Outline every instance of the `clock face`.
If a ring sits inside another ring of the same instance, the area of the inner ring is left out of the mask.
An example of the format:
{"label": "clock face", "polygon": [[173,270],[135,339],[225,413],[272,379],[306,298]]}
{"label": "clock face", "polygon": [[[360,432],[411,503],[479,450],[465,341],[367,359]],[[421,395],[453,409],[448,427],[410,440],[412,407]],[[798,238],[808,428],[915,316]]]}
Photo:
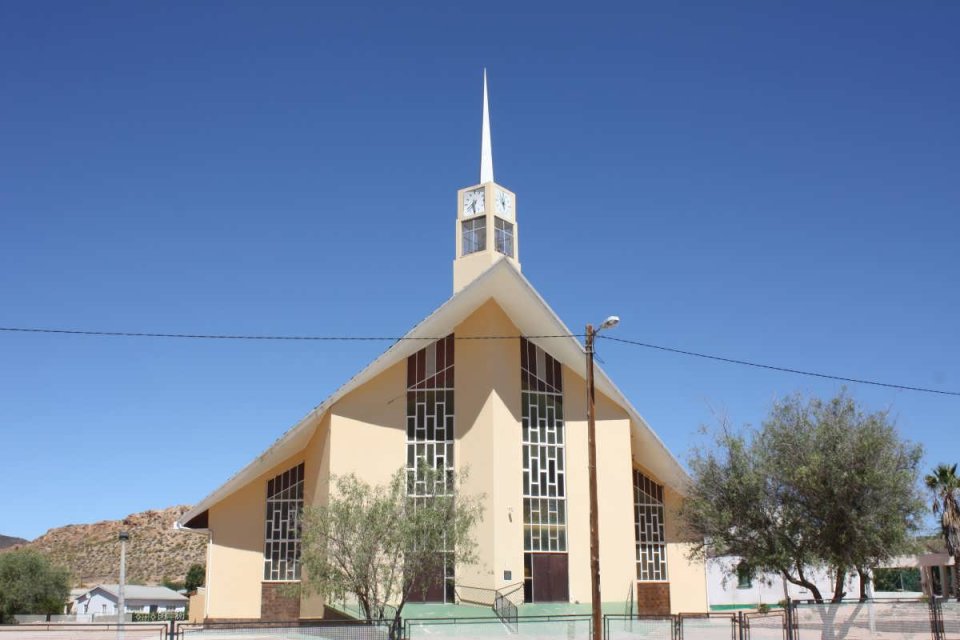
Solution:
{"label": "clock face", "polygon": [[510,195],[504,191],[498,189],[496,193],[496,207],[497,213],[509,216],[512,210],[512,199]]}
{"label": "clock face", "polygon": [[464,218],[479,214],[484,213],[485,209],[485,189],[482,188],[469,191],[464,194],[463,211]]}

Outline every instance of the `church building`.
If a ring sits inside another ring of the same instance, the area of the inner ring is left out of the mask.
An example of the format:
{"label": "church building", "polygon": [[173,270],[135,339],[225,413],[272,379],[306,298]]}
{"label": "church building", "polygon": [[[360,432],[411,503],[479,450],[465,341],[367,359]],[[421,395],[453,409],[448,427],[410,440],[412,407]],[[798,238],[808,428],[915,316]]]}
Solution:
{"label": "church building", "polygon": [[[523,582],[523,602],[589,603],[591,599],[586,364],[584,347],[521,273],[518,198],[494,180],[486,79],[484,75],[480,182],[457,191],[453,295],[399,340],[181,518],[179,525],[208,534],[205,618],[209,620],[298,620],[324,617],[324,604],[318,596],[293,596],[285,586],[301,580],[299,515],[304,506],[326,504],[331,486],[330,477],[353,473],[371,484],[385,484],[400,467],[414,474],[423,460],[441,470],[471,470],[462,492],[483,497],[483,517],[474,530],[477,563],[449,568],[425,599],[453,604],[466,589],[500,589]],[[690,542],[683,539],[677,513],[690,478],[649,425],[599,366],[595,373],[601,588],[604,602],[635,602],[635,611],[646,615],[707,610],[705,566],[686,557]],[[513,339],[477,340],[480,336],[517,336]]]}

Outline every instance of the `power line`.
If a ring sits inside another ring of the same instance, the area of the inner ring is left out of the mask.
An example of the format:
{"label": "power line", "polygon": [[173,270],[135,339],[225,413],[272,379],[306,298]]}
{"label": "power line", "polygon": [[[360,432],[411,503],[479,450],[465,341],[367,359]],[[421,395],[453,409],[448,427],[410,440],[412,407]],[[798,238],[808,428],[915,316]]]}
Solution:
{"label": "power line", "polygon": [[[316,336],[203,334],[110,331],[36,328],[10,327],[0,327],[1,332],[11,332],[74,335],[108,337],[163,338],[183,339],[226,340],[269,341],[387,341],[396,342],[405,340],[424,341],[437,341],[444,337],[397,337],[375,336]],[[480,336],[454,336],[458,340],[501,340],[525,338],[534,339],[581,337],[585,334],[560,334],[556,335],[534,335],[530,336],[510,335]]]}
{"label": "power line", "polygon": [[[402,337],[344,336],[247,335],[106,331],[16,327],[0,327],[0,332],[9,332],[112,337],[191,339],[213,340],[282,341],[364,342],[383,341],[397,342],[407,340],[430,342],[438,340],[443,337]],[[599,338],[629,345],[732,364],[839,381],[910,391],[960,397],[960,392],[889,383],[827,374],[712,355],[601,334]],[[585,334],[566,334],[521,336],[515,335],[467,336],[453,336],[458,340],[510,340],[522,338],[537,339],[581,337]]]}
{"label": "power line", "polygon": [[960,396],[960,392],[942,390],[889,383],[833,375],[747,361],[700,353],[615,337],[601,334],[600,338],[617,342],[673,353],[728,363],[807,376],[895,389],[954,396]]}

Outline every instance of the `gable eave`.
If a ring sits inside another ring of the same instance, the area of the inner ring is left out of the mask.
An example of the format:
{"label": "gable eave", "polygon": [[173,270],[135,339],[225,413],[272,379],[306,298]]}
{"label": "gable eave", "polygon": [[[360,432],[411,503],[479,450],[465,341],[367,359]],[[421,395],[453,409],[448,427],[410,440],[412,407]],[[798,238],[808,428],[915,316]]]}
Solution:
{"label": "gable eave", "polygon": [[467,286],[455,294],[421,321],[374,360],[284,433],[258,456],[180,517],[175,525],[187,529],[190,521],[237,491],[273,467],[305,447],[315,429],[332,406],[343,397],[418,350],[430,340],[447,335],[474,310],[493,296],[486,294],[494,285],[494,281],[505,268],[515,272],[508,260],[500,260]]}
{"label": "gable eave", "polygon": [[[346,395],[417,351],[430,341],[446,336],[483,304],[493,298],[521,333],[550,352],[552,356],[582,377],[586,374],[585,352],[583,346],[532,285],[508,259],[501,259],[446,301],[282,435],[261,454],[179,518],[176,525],[187,529],[190,521],[305,447],[316,428],[333,405]],[[663,482],[683,494],[690,477],[653,430],[602,369],[597,365],[595,377],[596,388],[624,409],[630,417],[634,435],[654,452],[653,463],[645,465]]]}

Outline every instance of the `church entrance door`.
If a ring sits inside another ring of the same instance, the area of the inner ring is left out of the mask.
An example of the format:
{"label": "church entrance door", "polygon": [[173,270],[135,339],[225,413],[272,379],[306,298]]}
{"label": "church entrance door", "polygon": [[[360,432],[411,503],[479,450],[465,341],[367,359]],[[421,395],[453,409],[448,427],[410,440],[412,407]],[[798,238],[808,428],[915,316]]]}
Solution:
{"label": "church entrance door", "polygon": [[444,557],[444,561],[427,571],[422,573],[414,578],[414,584],[408,599],[409,602],[436,603],[451,603],[455,602],[453,568],[448,560]]}
{"label": "church entrance door", "polygon": [[532,602],[569,602],[568,553],[529,553],[531,582]]}

